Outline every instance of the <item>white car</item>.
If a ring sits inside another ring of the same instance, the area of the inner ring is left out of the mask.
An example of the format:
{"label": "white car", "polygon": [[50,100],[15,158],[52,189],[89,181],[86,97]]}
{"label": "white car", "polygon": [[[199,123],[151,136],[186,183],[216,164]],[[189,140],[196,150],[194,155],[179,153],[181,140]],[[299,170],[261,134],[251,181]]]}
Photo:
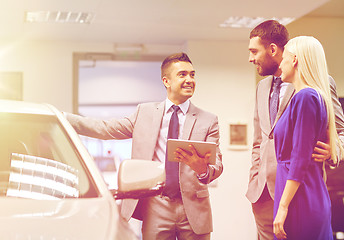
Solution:
{"label": "white car", "polygon": [[[63,240],[61,239],[76,240],[138,239],[136,235],[131,230],[128,223],[121,218],[115,199],[143,197],[143,194],[152,195],[159,193],[165,177],[163,168],[152,161],[137,161],[129,160],[123,165],[119,175],[119,190],[109,191],[105,182],[93,159],[83,145],[79,137],[71,126],[61,113],[51,105],[5,100],[0,100],[0,239]],[[136,164],[154,164],[155,174],[145,175],[138,179],[142,166],[137,167]]]}

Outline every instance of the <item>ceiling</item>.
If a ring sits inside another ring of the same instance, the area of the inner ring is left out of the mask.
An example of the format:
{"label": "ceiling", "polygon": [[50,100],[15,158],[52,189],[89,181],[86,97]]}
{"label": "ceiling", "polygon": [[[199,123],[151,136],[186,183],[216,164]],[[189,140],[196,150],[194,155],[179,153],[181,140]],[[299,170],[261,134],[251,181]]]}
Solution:
{"label": "ceiling", "polygon": [[[223,23],[229,16],[242,16],[271,18],[276,17],[293,17],[297,18],[307,15],[325,17],[344,17],[344,0],[231,0],[125,0],[13,0],[2,0],[7,2],[0,7],[0,39],[9,41],[20,40],[73,41],[115,43],[138,43],[161,44],[182,44],[188,40],[246,40],[250,29],[220,28],[219,24]],[[24,23],[25,11],[48,11],[56,11],[89,12],[96,14],[91,24],[85,24],[37,23]]]}

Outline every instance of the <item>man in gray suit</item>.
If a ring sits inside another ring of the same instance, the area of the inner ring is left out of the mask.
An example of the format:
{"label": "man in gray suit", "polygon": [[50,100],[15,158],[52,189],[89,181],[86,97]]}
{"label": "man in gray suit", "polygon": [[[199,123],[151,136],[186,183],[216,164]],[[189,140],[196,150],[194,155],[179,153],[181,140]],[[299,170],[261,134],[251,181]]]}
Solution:
{"label": "man in gray suit", "polygon": [[[68,120],[79,134],[102,139],[125,139],[132,138],[132,158],[145,160],[165,162],[166,148],[170,120],[175,111],[178,117],[179,127],[178,139],[213,142],[217,144],[216,165],[208,164],[209,155],[199,156],[194,148],[189,149],[191,153],[181,150],[177,152],[175,157],[179,162],[175,171],[179,179],[178,190],[173,196],[166,191],[160,196],[143,199],[139,201],[130,199],[123,200],[121,207],[121,214],[127,221],[133,216],[143,220],[142,231],[143,239],[149,240],[156,239],[204,239],[210,239],[210,234],[213,230],[211,209],[207,184],[219,177],[223,170],[222,157],[219,147],[219,129],[217,116],[196,107],[190,101],[196,87],[195,71],[189,58],[184,52],[168,56],[163,62],[161,67],[162,81],[167,91],[167,99],[159,103],[147,103],[138,105],[136,112],[132,115],[123,119],[112,119],[108,121],[103,121],[70,114],[65,114]],[[167,182],[169,178],[167,173]]]}
{"label": "man in gray suit", "polygon": [[[275,120],[271,118],[271,113],[269,101],[272,99],[274,82],[278,82],[278,77],[282,74],[279,65],[282,60],[282,55],[285,45],[289,39],[289,35],[287,29],[275,20],[269,20],[260,24],[251,31],[250,36],[249,50],[250,52],[249,61],[256,65],[258,74],[262,76],[269,76],[258,82],[256,93],[256,101],[254,117],[254,134],[252,154],[252,165],[250,170],[250,174],[248,188],[246,196],[252,204],[252,208],[255,218],[258,234],[258,239],[270,240],[273,239],[273,205],[277,160],[276,160],[273,134],[274,126],[288,105],[295,92],[292,84],[282,83],[279,87],[279,105]],[[343,145],[344,141],[344,118],[342,109],[337,97],[335,84],[334,80],[330,77],[331,90],[336,119],[337,130]],[[326,161],[330,156],[328,143],[318,142],[314,150],[313,157],[315,161]]]}

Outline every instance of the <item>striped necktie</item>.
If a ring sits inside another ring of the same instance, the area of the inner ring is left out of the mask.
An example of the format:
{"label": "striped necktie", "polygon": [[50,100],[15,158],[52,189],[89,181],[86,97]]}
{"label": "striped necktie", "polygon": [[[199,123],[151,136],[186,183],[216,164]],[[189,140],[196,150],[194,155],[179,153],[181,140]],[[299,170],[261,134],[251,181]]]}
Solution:
{"label": "striped necktie", "polygon": [[272,127],[274,123],[277,115],[279,104],[279,96],[282,82],[280,77],[276,77],[273,83],[272,90],[272,95],[270,99],[270,107],[269,105],[270,113],[270,121]]}

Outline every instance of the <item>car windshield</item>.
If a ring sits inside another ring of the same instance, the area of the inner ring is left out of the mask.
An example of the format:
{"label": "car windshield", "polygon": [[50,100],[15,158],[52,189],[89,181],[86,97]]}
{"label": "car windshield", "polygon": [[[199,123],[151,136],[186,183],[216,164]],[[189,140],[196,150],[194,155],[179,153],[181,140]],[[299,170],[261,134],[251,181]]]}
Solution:
{"label": "car windshield", "polygon": [[55,116],[12,113],[0,113],[0,197],[17,197],[35,199],[51,199],[97,197],[98,195],[95,185],[81,158],[64,129],[60,124]]}

